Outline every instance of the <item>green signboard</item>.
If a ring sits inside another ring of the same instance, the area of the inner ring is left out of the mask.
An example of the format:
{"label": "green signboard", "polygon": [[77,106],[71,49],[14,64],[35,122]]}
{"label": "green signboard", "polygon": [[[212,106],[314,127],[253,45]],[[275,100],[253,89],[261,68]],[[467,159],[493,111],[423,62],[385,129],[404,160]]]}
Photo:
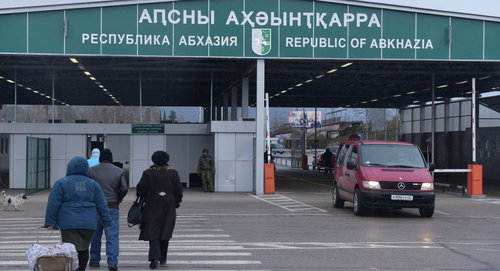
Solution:
{"label": "green signboard", "polygon": [[499,60],[500,23],[444,16],[307,0],[185,0],[142,4],[0,15],[0,34],[3,38],[0,44],[0,53],[90,55],[190,56],[197,57],[332,59],[412,59],[435,60]]}
{"label": "green signboard", "polygon": [[165,125],[163,124],[132,124],[132,134],[164,134],[165,132]]}

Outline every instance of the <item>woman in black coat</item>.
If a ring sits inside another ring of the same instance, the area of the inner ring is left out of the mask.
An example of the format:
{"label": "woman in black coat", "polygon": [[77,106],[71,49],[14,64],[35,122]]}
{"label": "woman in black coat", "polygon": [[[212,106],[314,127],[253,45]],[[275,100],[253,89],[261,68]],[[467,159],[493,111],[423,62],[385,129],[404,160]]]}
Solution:
{"label": "woman in black coat", "polygon": [[180,205],[183,195],[181,182],[177,171],[168,165],[169,156],[166,152],[158,151],[152,155],[153,166],[143,172],[143,174],[137,186],[137,196],[142,197],[145,203],[144,210],[144,221],[140,228],[140,233],[139,240],[149,241],[149,254],[148,259],[150,262],[150,268],[155,270],[158,266],[158,262],[163,265],[166,263],[168,244],[174,230],[176,219],[176,210]]}

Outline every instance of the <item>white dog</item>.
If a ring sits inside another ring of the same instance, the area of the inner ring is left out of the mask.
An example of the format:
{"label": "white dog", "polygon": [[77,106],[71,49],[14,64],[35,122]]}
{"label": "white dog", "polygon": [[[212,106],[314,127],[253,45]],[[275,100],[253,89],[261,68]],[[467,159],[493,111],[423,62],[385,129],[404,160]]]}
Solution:
{"label": "white dog", "polygon": [[19,211],[22,204],[26,201],[27,197],[24,193],[20,194],[16,196],[11,196],[6,194],[5,191],[3,191],[0,193],[3,198],[3,200],[4,210],[8,211],[11,205],[12,206],[13,206],[16,211]]}

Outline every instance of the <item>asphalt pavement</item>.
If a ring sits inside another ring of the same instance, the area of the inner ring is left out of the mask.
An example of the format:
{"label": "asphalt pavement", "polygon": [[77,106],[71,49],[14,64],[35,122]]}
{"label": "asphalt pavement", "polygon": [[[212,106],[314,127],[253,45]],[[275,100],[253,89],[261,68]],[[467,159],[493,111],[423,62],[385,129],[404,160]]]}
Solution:
{"label": "asphalt pavement", "polygon": [[[278,167],[276,182],[277,193],[273,195],[257,196],[250,193],[204,193],[197,189],[186,189],[184,201],[178,211],[178,220],[169,251],[167,265],[158,270],[500,270],[500,198],[492,196],[482,199],[472,199],[464,197],[457,191],[437,192],[436,212],[433,218],[421,218],[417,209],[379,209],[367,216],[360,217],[354,216],[351,204],[347,203],[343,209],[334,209],[331,204],[331,174]],[[29,197],[20,211],[0,211],[0,270],[27,270],[25,251],[30,244],[36,242],[36,226],[42,225],[46,202],[49,191],[44,191]],[[135,190],[131,190],[121,206],[120,270],[148,270],[147,255],[147,243],[137,240],[138,232],[137,227],[128,228],[125,223],[126,212],[134,199]],[[40,242],[49,245],[59,241],[58,233],[41,232]],[[87,270],[106,270],[104,250],[100,269]],[[8,191],[14,194],[20,191]]]}

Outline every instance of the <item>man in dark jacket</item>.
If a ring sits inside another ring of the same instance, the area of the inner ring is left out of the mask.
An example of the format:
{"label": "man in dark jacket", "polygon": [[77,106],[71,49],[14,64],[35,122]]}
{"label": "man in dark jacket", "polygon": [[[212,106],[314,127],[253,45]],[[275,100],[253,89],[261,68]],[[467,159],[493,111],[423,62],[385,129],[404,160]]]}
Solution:
{"label": "man in dark jacket", "polygon": [[[112,164],[113,160],[112,152],[108,149],[104,149],[99,158],[99,164],[89,169],[89,177],[99,183],[104,193],[113,222],[111,227],[104,229],[106,236],[106,252],[108,267],[109,270],[117,270],[119,247],[119,241],[118,237],[119,233],[119,205],[127,193],[128,189],[126,180],[124,170]],[[97,229],[92,237],[90,253],[90,267],[100,267],[99,263],[101,258],[101,240],[103,229],[102,223],[98,223]]]}
{"label": "man in dark jacket", "polygon": [[209,149],[203,149],[203,155],[199,158],[198,169],[198,174],[199,174],[202,181],[202,184],[204,192],[211,191],[209,192],[214,192],[214,188],[213,177],[215,174],[215,170],[213,158],[209,155],[208,150]]}

